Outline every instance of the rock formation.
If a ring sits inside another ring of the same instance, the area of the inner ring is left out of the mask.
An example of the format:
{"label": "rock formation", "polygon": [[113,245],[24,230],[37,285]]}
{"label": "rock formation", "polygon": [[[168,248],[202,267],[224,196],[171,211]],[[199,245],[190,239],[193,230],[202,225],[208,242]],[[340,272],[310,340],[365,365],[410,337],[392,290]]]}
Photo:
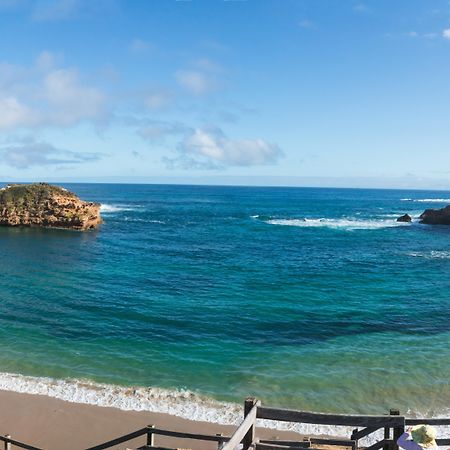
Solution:
{"label": "rock formation", "polygon": [[43,183],[33,184],[13,184],[0,189],[0,226],[33,226],[79,230],[85,230],[96,228],[102,221],[100,215],[100,204],[82,201],[74,194],[63,188]]}
{"label": "rock formation", "polygon": [[420,223],[435,225],[450,225],[450,205],[444,208],[440,209],[428,209],[423,212],[420,217]]}
{"label": "rock formation", "polygon": [[397,218],[396,222],[404,222],[408,223],[412,222],[412,219],[410,215],[409,214],[405,214]]}

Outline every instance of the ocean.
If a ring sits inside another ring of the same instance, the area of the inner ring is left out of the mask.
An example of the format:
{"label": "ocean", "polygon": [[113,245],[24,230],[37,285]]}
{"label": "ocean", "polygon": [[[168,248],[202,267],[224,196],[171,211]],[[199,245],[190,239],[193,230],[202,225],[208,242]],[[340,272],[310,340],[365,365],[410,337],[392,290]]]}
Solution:
{"label": "ocean", "polygon": [[[391,407],[413,416],[450,414],[450,228],[420,225],[417,218],[426,207],[443,207],[450,202],[450,192],[434,191],[97,184],[63,184],[83,199],[101,203],[104,223],[98,231],[86,232],[17,228],[0,228],[0,388],[55,396],[68,400],[131,409],[158,410],[191,418],[230,423],[236,421],[245,396],[255,396],[268,405],[324,412],[361,413],[386,413]],[[413,216],[413,224],[399,224],[394,219],[405,212]]]}

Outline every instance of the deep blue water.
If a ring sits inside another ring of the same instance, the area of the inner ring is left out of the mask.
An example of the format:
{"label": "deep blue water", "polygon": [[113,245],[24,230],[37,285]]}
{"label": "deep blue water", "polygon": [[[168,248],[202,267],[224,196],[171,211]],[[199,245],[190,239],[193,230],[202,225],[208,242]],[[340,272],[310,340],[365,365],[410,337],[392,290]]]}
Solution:
{"label": "deep blue water", "polygon": [[97,231],[84,233],[58,230],[0,228],[0,371],[56,378],[79,378],[114,384],[190,389],[218,400],[239,401],[252,393],[270,404],[325,411],[384,412],[390,407],[432,414],[443,412],[450,402],[450,227],[396,224],[395,217],[407,212],[416,217],[427,207],[442,207],[450,202],[450,192],[382,190],[77,184],[65,186],[84,199],[103,203],[104,225]]}

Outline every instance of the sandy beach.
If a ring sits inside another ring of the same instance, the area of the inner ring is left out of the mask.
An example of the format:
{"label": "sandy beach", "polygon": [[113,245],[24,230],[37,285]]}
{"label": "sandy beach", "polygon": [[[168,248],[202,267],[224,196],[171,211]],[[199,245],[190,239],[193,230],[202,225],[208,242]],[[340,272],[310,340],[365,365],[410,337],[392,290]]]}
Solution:
{"label": "sandy beach", "polygon": [[[72,403],[44,396],[18,393],[0,390],[0,435],[10,434],[13,439],[45,449],[66,450],[77,450],[90,447],[131,432],[150,424],[165,429],[197,433],[230,435],[235,428],[206,422],[196,422],[169,415],[149,412],[124,411],[119,409]],[[217,450],[217,445],[213,443],[170,438],[158,435],[155,439],[155,445],[179,448],[194,448],[204,450]],[[290,438],[299,437],[297,433],[264,429],[258,429],[258,436],[269,438],[283,437]],[[112,447],[117,450],[138,447],[144,444],[145,436],[119,446]]]}

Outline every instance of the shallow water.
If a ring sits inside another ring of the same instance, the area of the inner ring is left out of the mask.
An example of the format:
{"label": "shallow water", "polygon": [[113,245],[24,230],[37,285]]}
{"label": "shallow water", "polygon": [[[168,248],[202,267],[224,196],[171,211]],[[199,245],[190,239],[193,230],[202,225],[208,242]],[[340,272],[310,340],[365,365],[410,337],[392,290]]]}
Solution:
{"label": "shallow water", "polygon": [[[417,217],[424,208],[445,206],[450,192],[325,189],[263,188],[80,184],[64,185],[85,199],[101,202],[105,223],[99,231],[84,233],[56,230],[0,228],[0,348],[0,371],[62,380],[72,378],[123,386],[165,388],[164,403],[176,402],[181,388],[201,394],[193,402],[213,404],[209,399],[239,403],[250,394],[274,405],[321,411],[383,413],[393,407],[412,413],[439,415],[447,412],[450,404],[450,275],[450,228],[396,223],[395,218],[405,212]],[[7,383],[10,389],[22,382],[16,379]],[[26,389],[33,391],[33,379]]]}

